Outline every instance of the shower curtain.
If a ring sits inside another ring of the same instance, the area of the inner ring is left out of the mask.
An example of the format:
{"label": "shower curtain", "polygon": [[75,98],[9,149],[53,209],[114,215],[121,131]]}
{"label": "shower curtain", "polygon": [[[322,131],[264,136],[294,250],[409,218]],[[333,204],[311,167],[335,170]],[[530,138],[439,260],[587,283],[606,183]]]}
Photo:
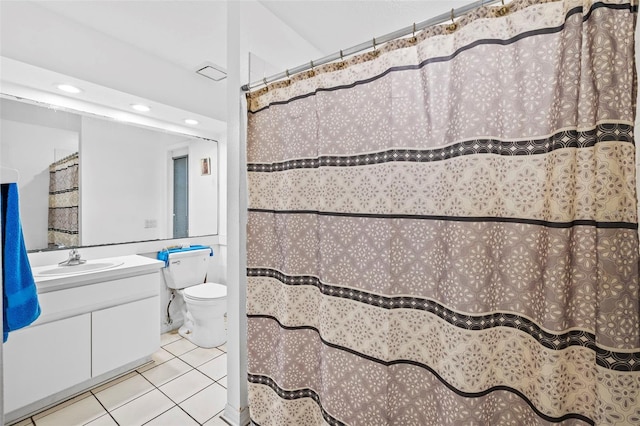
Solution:
{"label": "shower curtain", "polygon": [[74,153],[54,163],[49,166],[49,203],[48,226],[48,245],[51,248],[79,246],[78,221],[79,191],[79,153]]}
{"label": "shower curtain", "polygon": [[625,0],[577,1],[516,0],[506,7],[482,7],[451,24],[440,25],[347,60],[317,68],[249,94],[247,161],[249,197],[247,257],[248,369],[250,415],[255,425],[436,425],[640,425],[640,333],[635,145],[633,139],[635,93],[634,34],[637,7]]}

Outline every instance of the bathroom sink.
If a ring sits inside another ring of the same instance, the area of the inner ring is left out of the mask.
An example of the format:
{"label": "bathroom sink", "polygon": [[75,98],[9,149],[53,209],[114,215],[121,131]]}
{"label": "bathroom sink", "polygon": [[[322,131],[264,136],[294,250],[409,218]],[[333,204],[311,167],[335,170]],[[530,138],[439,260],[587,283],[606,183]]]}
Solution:
{"label": "bathroom sink", "polygon": [[67,275],[71,275],[88,272],[93,272],[100,271],[117,267],[123,264],[125,262],[88,262],[76,265],[60,265],[40,271],[34,271],[34,276],[44,276]]}

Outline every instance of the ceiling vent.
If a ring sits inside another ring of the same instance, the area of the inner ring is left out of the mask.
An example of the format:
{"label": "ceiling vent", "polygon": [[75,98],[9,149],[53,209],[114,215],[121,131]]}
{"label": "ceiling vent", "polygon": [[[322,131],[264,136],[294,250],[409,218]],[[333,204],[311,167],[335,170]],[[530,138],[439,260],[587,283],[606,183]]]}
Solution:
{"label": "ceiling vent", "polygon": [[208,62],[201,65],[197,68],[196,72],[201,75],[215,81],[220,81],[226,78],[227,74],[225,69],[221,67]]}

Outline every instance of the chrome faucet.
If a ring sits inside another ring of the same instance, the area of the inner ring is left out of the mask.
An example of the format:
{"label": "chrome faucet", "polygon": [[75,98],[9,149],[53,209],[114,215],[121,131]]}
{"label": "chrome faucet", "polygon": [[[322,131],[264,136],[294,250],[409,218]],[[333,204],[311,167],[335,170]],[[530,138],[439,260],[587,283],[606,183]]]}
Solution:
{"label": "chrome faucet", "polygon": [[81,255],[76,249],[72,249],[69,253],[69,258],[66,260],[57,264],[60,266],[70,266],[82,264],[86,262],[86,260],[81,259]]}

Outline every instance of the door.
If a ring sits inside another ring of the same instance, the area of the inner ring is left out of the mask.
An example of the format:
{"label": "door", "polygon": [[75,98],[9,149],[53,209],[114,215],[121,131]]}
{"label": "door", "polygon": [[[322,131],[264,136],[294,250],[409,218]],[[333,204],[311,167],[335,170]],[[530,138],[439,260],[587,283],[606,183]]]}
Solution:
{"label": "door", "polygon": [[91,322],[92,338],[91,342],[92,354],[92,378],[153,354],[160,346],[160,308],[158,295],[152,297],[97,311],[91,313]]}
{"label": "door", "polygon": [[188,156],[182,156],[173,158],[173,238],[181,238],[188,237],[188,226],[189,222],[188,217]]}

